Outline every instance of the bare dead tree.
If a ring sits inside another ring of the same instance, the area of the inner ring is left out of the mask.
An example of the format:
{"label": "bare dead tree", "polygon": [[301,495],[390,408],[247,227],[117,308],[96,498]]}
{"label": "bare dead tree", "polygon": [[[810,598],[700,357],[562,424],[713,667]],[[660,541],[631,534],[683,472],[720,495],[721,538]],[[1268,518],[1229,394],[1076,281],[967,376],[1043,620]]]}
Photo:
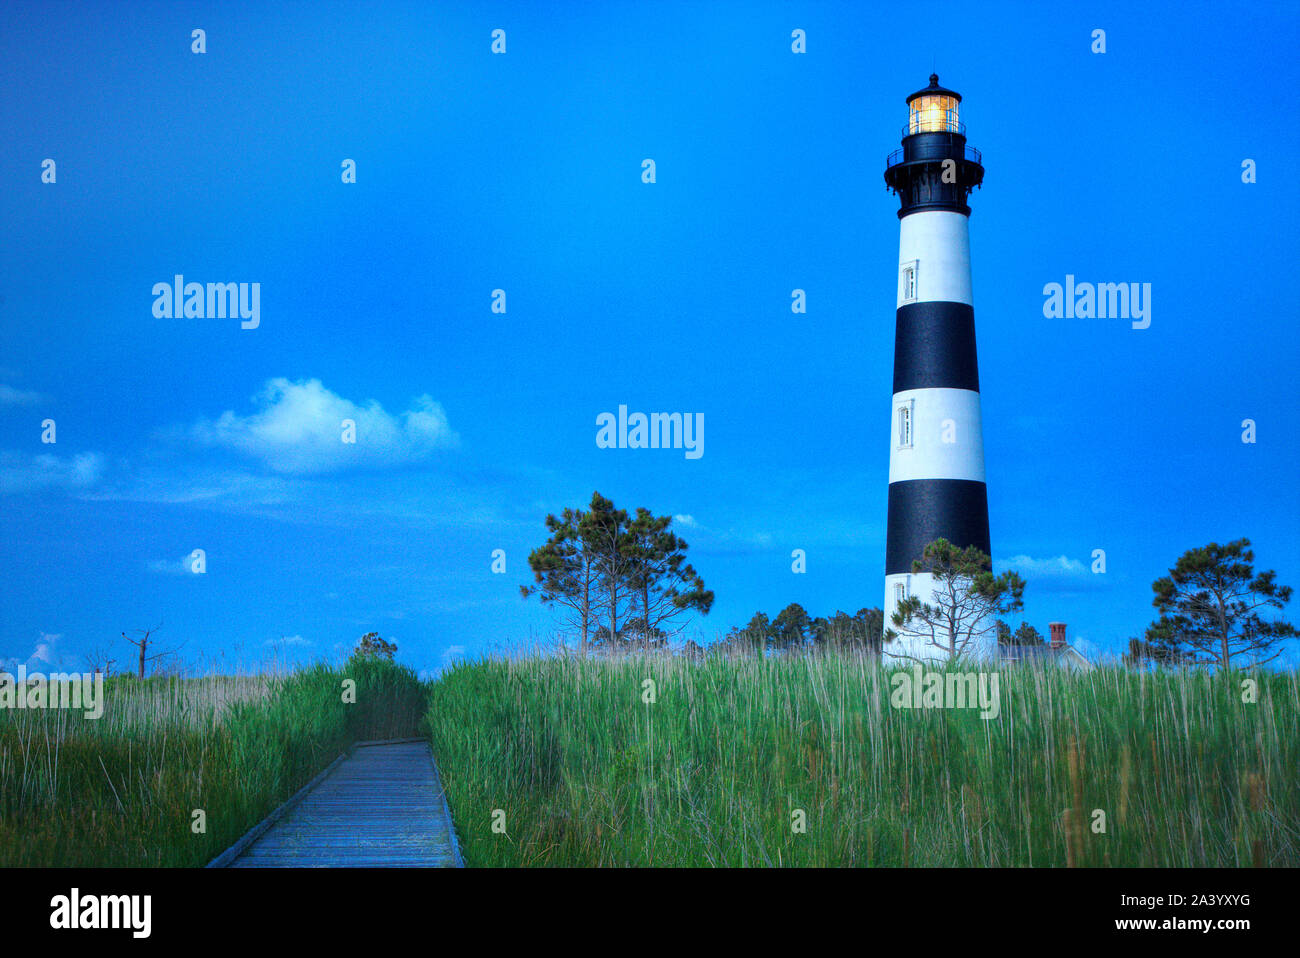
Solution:
{"label": "bare dead tree", "polygon": [[93,673],[102,673],[106,678],[112,675],[112,669],[116,662],[116,658],[111,658],[107,649],[101,646],[95,646],[84,658],[88,669]]}
{"label": "bare dead tree", "polygon": [[163,623],[161,622],[150,630],[135,630],[135,639],[122,631],[122,636],[127,642],[138,650],[138,678],[145,678],[146,663],[174,656],[178,653],[179,648],[164,649],[160,651],[149,652],[150,647],[154,634],[162,628]]}

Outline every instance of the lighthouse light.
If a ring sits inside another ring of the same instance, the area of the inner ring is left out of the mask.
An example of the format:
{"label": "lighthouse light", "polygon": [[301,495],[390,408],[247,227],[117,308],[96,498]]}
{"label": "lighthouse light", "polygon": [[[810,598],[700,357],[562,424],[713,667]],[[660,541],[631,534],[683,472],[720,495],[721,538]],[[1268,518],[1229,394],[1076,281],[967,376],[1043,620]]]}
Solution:
{"label": "lighthouse light", "polygon": [[959,131],[958,118],[958,102],[954,97],[944,96],[921,96],[911,101],[909,133]]}

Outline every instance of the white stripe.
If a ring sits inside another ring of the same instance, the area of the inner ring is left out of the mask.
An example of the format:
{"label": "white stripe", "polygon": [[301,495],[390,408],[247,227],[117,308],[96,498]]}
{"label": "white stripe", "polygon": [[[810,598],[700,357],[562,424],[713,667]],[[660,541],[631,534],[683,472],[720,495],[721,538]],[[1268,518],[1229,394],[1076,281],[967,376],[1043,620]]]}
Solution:
{"label": "white stripe", "polygon": [[968,217],[960,213],[938,210],[909,214],[900,220],[900,272],[905,264],[916,261],[916,299],[905,299],[903,283],[899,283],[897,306],[909,302],[955,302],[973,305]]}
{"label": "white stripe", "polygon": [[926,640],[919,636],[906,634],[904,630],[892,623],[891,619],[897,607],[897,585],[903,585],[904,596],[919,595],[924,602],[933,604],[933,576],[927,573],[913,574],[895,574],[886,576],[886,587],[884,608],[884,629],[899,632],[899,637],[892,642],[882,643],[882,656],[886,665],[892,660],[904,660],[911,658],[930,660],[946,658],[940,650],[926,644]]}
{"label": "white stripe", "polygon": [[[979,393],[970,390],[946,388],[927,388],[900,392],[894,395],[891,433],[889,482],[923,479],[959,479],[985,481],[985,474]],[[910,410],[912,426],[911,446],[900,446],[900,408],[905,406]]]}

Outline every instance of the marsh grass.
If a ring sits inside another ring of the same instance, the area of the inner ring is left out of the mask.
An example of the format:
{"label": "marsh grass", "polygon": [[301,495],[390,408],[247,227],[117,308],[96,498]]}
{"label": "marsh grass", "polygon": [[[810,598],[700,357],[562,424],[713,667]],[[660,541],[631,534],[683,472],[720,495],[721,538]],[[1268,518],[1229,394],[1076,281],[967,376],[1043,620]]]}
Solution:
{"label": "marsh grass", "polygon": [[[1132,672],[1113,667],[1078,675],[1055,669],[1005,668],[1000,671],[1001,714],[985,722],[976,710],[891,708],[889,672],[855,656],[686,660],[653,656],[599,661],[566,656],[457,665],[432,686],[426,721],[469,865],[648,866],[1294,866],[1300,864],[1300,693],[1296,673]],[[1258,681],[1258,703],[1242,703],[1242,679]],[[496,808],[505,812],[505,835],[490,829]],[[791,829],[795,809],[806,813],[806,833]],[[644,680],[655,682],[655,704],[643,703]],[[1105,816],[1105,832],[1094,831],[1098,808]]]}
{"label": "marsh grass", "polygon": [[[319,666],[285,675],[141,679],[115,678],[106,683],[104,715],[96,721],[70,710],[0,710],[0,866],[201,866],[233,842],[357,740],[415,735],[427,693],[412,671],[386,663],[360,661],[338,668]],[[357,704],[343,704],[341,690],[344,677],[357,681]],[[196,834],[191,828],[195,808],[206,812],[206,833]]]}

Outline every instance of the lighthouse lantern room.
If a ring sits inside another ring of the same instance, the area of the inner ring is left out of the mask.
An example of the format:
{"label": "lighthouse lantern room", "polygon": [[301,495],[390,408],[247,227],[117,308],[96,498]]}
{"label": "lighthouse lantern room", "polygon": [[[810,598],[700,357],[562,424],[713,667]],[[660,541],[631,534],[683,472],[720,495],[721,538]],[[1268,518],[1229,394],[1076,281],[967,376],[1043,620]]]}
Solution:
{"label": "lighthouse lantern room", "polygon": [[909,108],[909,124],[907,134],[913,134],[923,132],[963,132],[959,122],[959,105],[962,97],[955,92],[938,86],[937,75],[932,74],[930,86],[911,95],[907,101]]}

